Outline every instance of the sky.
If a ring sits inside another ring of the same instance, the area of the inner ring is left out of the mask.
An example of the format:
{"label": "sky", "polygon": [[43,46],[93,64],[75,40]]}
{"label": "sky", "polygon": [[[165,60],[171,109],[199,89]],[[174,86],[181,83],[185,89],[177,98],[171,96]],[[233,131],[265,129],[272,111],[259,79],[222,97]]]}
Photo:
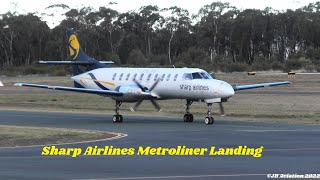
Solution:
{"label": "sky", "polygon": [[[0,0],[0,15],[9,11],[16,11],[20,14],[25,14],[31,12],[38,12],[38,14],[44,13],[49,14],[53,14],[53,16],[44,16],[43,19],[48,22],[49,27],[54,27],[61,18],[63,11],[55,9],[46,9],[49,5],[56,4],[65,4],[72,8],[79,8],[90,6],[97,9],[101,6],[107,6],[110,1],[106,0]],[[176,6],[184,8],[188,10],[192,14],[196,14],[203,5],[210,4],[215,0],[110,0],[112,1],[118,3],[110,6],[108,6],[120,12],[126,12],[130,10],[138,10],[141,6],[148,5],[156,5],[161,8]],[[222,2],[229,2],[231,6],[235,6],[239,9],[255,8],[256,9],[263,9],[266,7],[271,7],[278,10],[295,9],[299,8],[306,5],[316,2],[318,0],[219,0]]]}

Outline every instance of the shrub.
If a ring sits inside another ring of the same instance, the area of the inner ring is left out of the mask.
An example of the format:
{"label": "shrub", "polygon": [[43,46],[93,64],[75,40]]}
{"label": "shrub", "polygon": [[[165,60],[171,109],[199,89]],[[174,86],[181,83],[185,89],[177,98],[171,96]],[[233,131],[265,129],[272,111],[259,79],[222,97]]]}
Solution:
{"label": "shrub", "polygon": [[251,65],[251,70],[258,71],[266,71],[271,69],[272,68],[270,62],[263,61],[265,62],[255,62],[255,63]]}
{"label": "shrub", "polygon": [[302,68],[302,64],[303,66],[302,62],[296,59],[290,59],[292,60],[287,60],[285,63],[285,71],[295,70],[298,69]]}
{"label": "shrub", "polygon": [[320,65],[316,65],[315,68],[316,71],[319,72],[320,72]]}
{"label": "shrub", "polygon": [[284,65],[278,61],[275,61],[271,63],[271,66],[272,70],[283,70],[284,69]]}
{"label": "shrub", "polygon": [[205,63],[207,60],[206,56],[203,50],[197,48],[191,47],[193,48],[189,48],[189,49],[178,56],[177,61],[179,61],[189,65],[194,64],[200,65],[203,61]]}
{"label": "shrub", "polygon": [[104,56],[106,61],[113,61],[116,65],[120,65],[121,63],[120,59],[118,55],[119,54],[113,53],[105,53],[105,55]]}
{"label": "shrub", "polygon": [[138,65],[144,65],[147,61],[147,60],[143,53],[138,49],[134,49],[129,53],[128,62],[129,64]]}
{"label": "shrub", "polygon": [[183,67],[187,67],[187,66],[184,62],[178,61],[176,62],[175,63],[175,67],[179,68],[180,66],[180,68]]}
{"label": "shrub", "polygon": [[249,68],[247,64],[241,63],[232,63],[230,64],[222,64],[220,68],[222,70],[220,71],[227,72],[243,72],[248,70]]}
{"label": "shrub", "polygon": [[167,55],[163,54],[159,55],[155,55],[151,57],[151,59],[152,63],[156,63],[160,65],[164,65],[168,64],[168,59]]}

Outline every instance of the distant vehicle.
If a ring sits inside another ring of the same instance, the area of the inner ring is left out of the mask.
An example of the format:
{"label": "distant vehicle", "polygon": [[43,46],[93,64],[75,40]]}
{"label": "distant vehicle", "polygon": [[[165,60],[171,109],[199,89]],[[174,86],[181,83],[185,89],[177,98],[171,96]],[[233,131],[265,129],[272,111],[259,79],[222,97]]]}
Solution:
{"label": "distant vehicle", "polygon": [[160,112],[161,108],[155,100],[176,99],[186,99],[186,113],[183,118],[185,122],[193,122],[194,118],[190,111],[190,107],[193,101],[201,101],[207,103],[207,115],[204,120],[205,124],[214,124],[214,119],[211,115],[211,108],[213,103],[219,103],[221,114],[224,114],[224,109],[222,103],[226,101],[235,94],[235,91],[264,87],[291,84],[290,82],[277,82],[236,86],[232,86],[228,83],[220,80],[215,79],[208,73],[204,70],[197,68],[116,68],[110,67],[113,61],[98,61],[86,55],[83,51],[78,41],[76,33],[73,28],[68,28],[67,32],[70,57],[67,61],[40,61],[41,64],[68,64],[72,65],[73,73],[74,87],[53,86],[37,84],[17,83],[16,86],[26,86],[38,88],[43,88],[67,91],[71,91],[94,94],[112,98],[115,102],[115,114],[112,119],[115,123],[123,121],[123,116],[118,113],[122,102],[137,102],[131,109],[132,111],[136,110],[143,100],[150,100],[154,107]]}

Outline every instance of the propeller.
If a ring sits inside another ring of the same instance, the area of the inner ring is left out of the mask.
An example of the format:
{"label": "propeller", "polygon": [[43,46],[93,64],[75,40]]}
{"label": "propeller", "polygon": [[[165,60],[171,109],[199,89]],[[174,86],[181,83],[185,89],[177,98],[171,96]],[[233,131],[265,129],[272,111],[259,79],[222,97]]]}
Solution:
{"label": "propeller", "polygon": [[220,111],[221,116],[225,116],[226,115],[224,109],[222,102],[219,103]]}
{"label": "propeller", "polygon": [[[147,92],[151,93],[154,88],[156,87],[160,80],[160,77],[150,88],[149,90],[147,87],[146,87],[142,85],[135,79],[133,80],[142,91],[143,92]],[[129,109],[132,111],[136,111],[136,110],[145,99],[145,97],[142,97],[134,106]],[[158,112],[162,111],[161,110],[161,108],[159,104],[153,99],[149,99],[154,107],[155,107]]]}
{"label": "propeller", "polygon": [[225,116],[226,115],[225,112],[224,107],[222,103],[225,102],[229,101],[228,100],[227,98],[223,98],[222,98],[220,103],[219,101],[219,105],[220,111],[221,116]]}

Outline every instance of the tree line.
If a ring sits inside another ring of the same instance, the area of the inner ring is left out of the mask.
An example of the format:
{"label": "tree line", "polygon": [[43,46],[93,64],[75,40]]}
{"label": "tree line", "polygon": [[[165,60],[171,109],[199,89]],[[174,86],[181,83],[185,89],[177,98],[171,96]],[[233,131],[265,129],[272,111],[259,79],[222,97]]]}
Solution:
{"label": "tree line", "polygon": [[84,7],[80,9],[72,9],[63,4],[55,4],[47,8],[60,8],[67,9],[64,20],[51,30],[37,13],[19,14],[10,12],[0,15],[0,68],[4,69],[31,64],[39,60],[63,60],[67,58],[66,27],[72,27],[76,29],[83,49],[87,54],[100,60],[113,60],[117,65],[136,66],[199,66],[204,68],[224,71],[245,70],[249,67],[256,70],[283,69],[293,69],[304,68],[311,71],[320,70],[320,2],[313,3],[295,10],[279,11],[268,7],[263,10],[253,9],[240,10],[228,3],[215,2],[202,7],[197,14],[191,15],[188,10],[177,6],[161,9],[156,6],[142,6],[139,10],[122,13],[112,9],[112,3],[97,10],[90,7]]}

